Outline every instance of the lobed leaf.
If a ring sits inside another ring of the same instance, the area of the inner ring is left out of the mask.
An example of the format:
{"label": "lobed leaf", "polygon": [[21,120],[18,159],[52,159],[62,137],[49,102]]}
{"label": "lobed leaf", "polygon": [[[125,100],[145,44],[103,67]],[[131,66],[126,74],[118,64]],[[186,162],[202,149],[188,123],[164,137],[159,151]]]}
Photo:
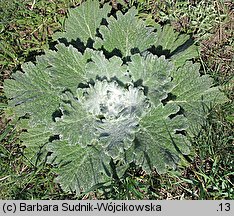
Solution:
{"label": "lobed leaf", "polygon": [[85,69],[86,64],[91,55],[91,51],[87,50],[84,54],[80,53],[80,52],[70,44],[67,48],[64,44],[60,43],[56,46],[57,50],[58,51],[47,51],[46,54],[46,58],[48,62],[49,68],[49,73],[51,74],[52,78],[53,85],[60,90],[64,90],[69,89],[75,91],[79,83],[81,83],[85,81],[86,80]]}
{"label": "lobed leaf", "polygon": [[182,115],[178,115],[172,118],[169,116],[176,114],[180,109],[177,105],[173,104],[168,104],[164,106],[160,103],[157,107],[153,108],[150,112],[143,116],[139,122],[140,127],[136,135],[133,146],[129,150],[125,152],[125,162],[128,163],[134,162],[139,165],[143,166],[144,170],[149,171],[156,167],[157,172],[161,173],[165,172],[167,166],[175,168],[178,162],[181,155],[189,153],[189,144],[185,136],[177,132],[186,130],[188,126],[186,119]]}
{"label": "lobed leaf", "polygon": [[173,81],[175,85],[171,93],[177,98],[174,99],[168,102],[173,103],[179,105],[183,110],[186,117],[189,121],[190,126],[189,131],[193,134],[197,134],[200,128],[204,123],[209,113],[210,108],[218,104],[224,103],[227,99],[225,95],[219,89],[219,87],[213,87],[213,79],[207,75],[200,75],[199,71],[200,65],[198,64],[194,64],[191,62],[187,62],[184,66],[173,72]]}
{"label": "lobed leaf", "polygon": [[31,126],[36,125],[42,124],[46,124],[52,120],[52,115],[54,111],[58,108],[59,104],[59,95],[57,91],[53,87],[52,83],[51,78],[48,73],[48,65],[43,55],[42,57],[37,57],[36,65],[31,62],[26,63],[22,65],[22,69],[24,73],[18,71],[12,75],[12,79],[4,80],[4,91],[8,99],[8,105],[13,108],[17,117],[23,116],[30,113],[31,119],[30,117]]}
{"label": "lobed leaf", "polygon": [[109,59],[106,59],[105,55],[101,52],[93,52],[91,57],[92,61],[93,62],[89,62],[86,66],[86,74],[87,78],[91,79],[100,78],[105,78],[109,81],[113,79],[117,79],[118,81],[125,82],[129,82],[129,78],[127,75],[127,70],[126,65],[123,65],[123,61],[119,57],[115,56]]}
{"label": "lobed leaf", "polygon": [[104,151],[114,159],[121,159],[124,151],[130,148],[135,137],[135,133],[138,127],[138,120],[136,117],[132,116],[128,116],[126,117],[121,117],[117,119],[111,120],[106,120],[102,123],[98,125],[97,130],[99,137],[98,137],[102,147],[103,147]]}
{"label": "lobed leaf", "polygon": [[105,171],[106,169],[110,174],[111,170],[109,164],[110,158],[101,152],[103,151],[97,147],[91,146],[87,146],[84,148],[77,144],[72,146],[65,141],[54,141],[47,146],[48,151],[52,152],[50,159],[51,163],[59,167],[55,170],[58,175],[56,179],[60,184],[63,190],[67,192],[74,191],[78,194],[88,189],[97,184],[105,182],[109,180],[109,179]]}
{"label": "lobed leaf", "polygon": [[87,1],[83,3],[78,7],[69,11],[69,15],[65,23],[65,32],[59,32],[54,35],[54,39],[64,38],[68,41],[71,42],[72,40],[77,41],[77,38],[78,39],[86,45],[88,43],[89,39],[94,40],[96,36],[98,28],[99,28],[103,19],[106,18],[112,7],[107,4],[104,5],[101,9],[98,1],[89,0]]}
{"label": "lobed leaf", "polygon": [[46,146],[49,142],[50,138],[54,136],[51,130],[49,125],[40,124],[40,125],[34,127],[30,127],[30,125],[27,119],[22,119],[19,124],[18,127],[25,130],[25,131],[21,133],[19,137],[22,142],[23,140],[23,144],[27,147],[24,152],[24,156],[30,161],[30,163],[35,165],[37,167],[38,163],[45,162],[47,159],[47,153]]}
{"label": "lobed leaf", "polygon": [[72,95],[71,93],[67,92],[67,93],[63,95],[63,98],[64,102],[62,102],[60,108],[62,112],[62,117],[60,118],[56,118],[56,123],[53,128],[53,130],[54,134],[59,135],[61,140],[63,141],[67,141],[69,145],[77,145],[86,146],[91,145],[93,141],[95,138],[95,118],[91,115],[87,113],[81,103],[80,99],[75,99]]}
{"label": "lobed leaf", "polygon": [[152,28],[147,27],[143,20],[141,20],[136,17],[138,11],[134,8],[131,8],[126,14],[122,14],[119,10],[116,14],[117,18],[115,18],[112,16],[107,18],[108,26],[103,26],[105,25],[100,26],[100,33],[103,39],[97,38],[96,37],[94,46],[97,50],[103,48],[110,53],[114,51],[116,52],[120,52],[122,57],[126,57],[130,56],[135,53],[143,52],[152,46],[154,42],[155,38],[155,34]]}
{"label": "lobed leaf", "polygon": [[154,45],[156,49],[156,50],[160,50],[169,57],[173,62],[176,67],[179,67],[183,65],[186,61],[199,56],[199,51],[197,46],[193,44],[193,42],[190,37],[189,35],[181,34],[175,31],[172,26],[168,25],[163,26],[165,27],[160,27],[159,25],[155,23],[154,25],[157,29],[157,36]]}
{"label": "lobed leaf", "polygon": [[142,82],[142,84],[146,89],[147,93],[146,91],[148,97],[152,103],[156,106],[160,103],[160,101],[166,98],[168,93],[169,92],[170,92],[173,87],[172,83],[171,82],[171,76],[170,76],[173,70],[175,70],[173,64],[166,60],[164,56],[158,57],[151,54],[146,55],[145,57],[138,54],[131,56],[131,61],[128,65],[129,72],[134,82]]}

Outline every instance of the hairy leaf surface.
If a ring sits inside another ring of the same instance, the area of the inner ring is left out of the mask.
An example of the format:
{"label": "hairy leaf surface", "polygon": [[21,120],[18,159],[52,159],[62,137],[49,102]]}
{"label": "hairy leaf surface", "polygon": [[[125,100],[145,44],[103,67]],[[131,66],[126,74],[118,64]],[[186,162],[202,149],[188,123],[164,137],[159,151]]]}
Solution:
{"label": "hairy leaf surface", "polygon": [[54,37],[56,39],[60,38],[64,38],[68,40],[69,42],[73,40],[75,41],[78,39],[85,44],[87,43],[89,39],[94,40],[95,37],[97,33],[97,29],[98,29],[103,19],[106,18],[111,9],[110,5],[105,4],[101,9],[98,1],[89,0],[81,4],[81,6],[75,9],[70,10],[69,16],[66,20],[65,25],[65,32],[60,33],[56,33]]}
{"label": "hairy leaf surface", "polygon": [[26,63],[22,65],[22,69],[24,73],[19,71],[13,74],[11,79],[6,80],[4,83],[4,89],[6,96],[11,100],[8,100],[8,104],[15,110],[15,113],[18,117],[23,116],[26,114],[30,114],[31,118],[31,125],[40,124],[45,124],[52,120],[52,113],[56,110],[59,105],[59,96],[57,92],[53,87],[51,82],[51,78],[48,73],[48,65],[43,57],[38,57],[36,65],[31,62]]}
{"label": "hairy leaf surface", "polygon": [[160,26],[156,24],[157,32],[157,36],[154,45],[157,49],[164,51],[165,54],[173,61],[174,65],[178,67],[183,65],[187,60],[198,57],[199,51],[198,52],[198,47],[196,45],[192,44],[193,42],[189,36],[190,35],[185,35],[183,34],[181,35],[173,29],[173,27],[169,25],[165,25],[164,27],[160,27]]}
{"label": "hairy leaf surface", "polygon": [[138,122],[139,116],[141,116],[149,106],[142,90],[131,86],[127,89],[120,86],[115,82],[108,83],[105,79],[105,81],[96,81],[94,86],[90,86],[90,87],[87,91],[84,101],[84,105],[89,112],[96,116],[97,120],[99,116],[103,117],[96,122],[95,129],[97,136],[103,148],[107,153],[109,155],[116,159],[121,157],[121,152],[130,147],[134,138],[134,133],[138,127]]}
{"label": "hairy leaf surface", "polygon": [[61,139],[62,140],[66,140],[71,145],[77,145],[86,146],[92,144],[92,142],[95,137],[95,132],[94,128],[95,124],[95,120],[93,116],[89,115],[84,109],[84,108],[81,103],[80,99],[76,99],[69,93],[66,94],[62,96],[64,101],[63,104],[62,102],[60,108],[63,114],[61,118],[56,118],[56,123],[53,129],[55,134],[59,135]]}
{"label": "hairy leaf surface", "polygon": [[132,142],[134,139],[134,134],[137,129],[138,121],[137,117],[132,116],[127,117],[122,117],[115,120],[107,120],[98,126],[98,129],[99,139],[101,143],[108,155],[115,159],[119,159],[122,157],[124,150],[128,149],[132,144]]}
{"label": "hairy leaf surface", "polygon": [[148,171],[148,172],[154,168],[156,168],[157,172],[161,173],[165,172],[167,166],[175,168],[179,160],[180,155],[189,153],[189,145],[187,140],[185,136],[179,133],[176,133],[187,129],[188,125],[187,124],[186,118],[181,115],[177,115],[175,118],[170,118],[170,116],[177,113],[180,108],[174,104],[168,104],[164,106],[160,103],[156,108],[152,109],[149,113],[142,117],[139,123],[140,127],[138,133],[137,131],[136,136],[133,147],[126,152],[125,159],[127,163],[134,162],[139,165],[143,166],[144,169]]}
{"label": "hairy leaf surface", "polygon": [[132,56],[128,68],[134,82],[142,82],[142,85],[146,87],[147,95],[150,99],[151,102],[156,106],[157,106],[159,102],[167,97],[167,93],[170,92],[173,86],[170,75],[171,75],[172,71],[175,70],[173,64],[166,60],[164,56],[158,57],[151,54],[147,55],[143,57],[138,54]]}
{"label": "hairy leaf surface", "polygon": [[132,54],[144,51],[149,48],[153,45],[155,39],[155,35],[152,28],[148,28],[143,21],[136,18],[137,11],[135,8],[131,8],[127,13],[123,15],[119,10],[116,15],[117,19],[112,16],[107,18],[108,26],[101,25],[100,32],[104,40],[97,38],[94,47],[99,49],[103,47],[106,50],[111,53],[113,51],[120,51],[122,56],[125,57],[129,56]]}
{"label": "hairy leaf surface", "polygon": [[56,47],[58,51],[48,51],[46,56],[49,66],[49,71],[52,77],[53,85],[62,90],[70,89],[74,91],[77,87],[79,83],[81,83],[86,80],[85,69],[86,64],[88,59],[89,59],[91,54],[88,49],[84,54],[81,53],[71,45],[67,47],[63,44],[59,43]]}
{"label": "hairy leaf surface", "polygon": [[98,78],[105,78],[109,81],[112,79],[117,79],[122,82],[129,82],[130,80],[127,73],[127,69],[126,65],[123,65],[123,61],[119,57],[115,56],[109,59],[106,59],[105,55],[101,52],[93,52],[91,57],[92,61],[88,63],[86,68],[87,78],[91,79]]}
{"label": "hairy leaf surface", "polygon": [[210,108],[216,104],[222,103],[226,101],[225,95],[220,91],[218,87],[213,87],[213,79],[206,75],[201,76],[199,72],[200,64],[192,64],[191,62],[187,62],[184,66],[173,73],[173,81],[175,85],[174,89],[172,90],[172,94],[175,95],[176,99],[168,102],[174,103],[182,107],[184,111],[185,116],[188,118],[190,126],[190,131],[195,134],[199,131],[200,127],[204,122],[206,118],[209,113]]}
{"label": "hairy leaf surface", "polygon": [[27,131],[21,133],[20,136],[20,141],[21,139],[26,147],[27,147],[24,152],[24,156],[30,161],[30,163],[35,165],[36,166],[41,162],[45,162],[47,158],[47,153],[46,146],[49,142],[50,139],[53,135],[52,131],[49,127],[48,125],[41,125],[43,124],[34,127],[30,127],[30,126],[26,120],[21,120],[20,124],[19,126],[25,130]]}
{"label": "hairy leaf surface", "polygon": [[52,164],[57,165],[56,173],[58,174],[57,180],[61,185],[63,190],[68,192],[70,191],[74,191],[78,194],[86,190],[99,183],[102,183],[108,180],[108,176],[106,175],[105,170],[110,170],[109,164],[110,158],[104,154],[103,154],[101,150],[92,146],[88,146],[84,148],[79,145],[74,145],[72,146],[65,141],[55,141],[50,145],[48,145],[48,151],[52,152],[51,159]]}

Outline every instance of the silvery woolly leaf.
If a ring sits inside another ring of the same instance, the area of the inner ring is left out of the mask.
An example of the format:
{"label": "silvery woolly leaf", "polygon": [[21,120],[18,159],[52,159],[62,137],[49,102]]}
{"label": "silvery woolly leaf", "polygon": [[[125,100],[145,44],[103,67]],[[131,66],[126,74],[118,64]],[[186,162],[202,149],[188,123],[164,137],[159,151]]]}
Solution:
{"label": "silvery woolly leaf", "polygon": [[172,76],[173,78],[174,87],[171,93],[173,94],[175,99],[173,99],[168,103],[173,103],[179,105],[183,110],[186,117],[189,121],[189,131],[194,135],[198,133],[200,129],[207,117],[209,113],[211,107],[213,107],[217,104],[225,103],[227,99],[223,92],[219,91],[219,87],[213,87],[213,80],[210,76],[206,75],[201,76],[199,72],[200,64],[194,64],[191,62],[187,62],[184,66],[173,72]]}
{"label": "silvery woolly leaf", "polygon": [[191,39],[189,35],[181,34],[175,31],[172,26],[168,25],[166,25],[162,27],[156,23],[155,22],[153,26],[155,26],[157,30],[157,36],[154,45],[158,53],[159,54],[163,54],[170,58],[171,62],[172,60],[174,64],[177,68],[178,67],[182,66],[186,61],[199,56],[199,51],[198,46],[195,45]]}
{"label": "silvery woolly leaf", "polygon": [[116,14],[117,18],[115,18],[112,16],[107,18],[108,26],[102,25],[99,30],[101,34],[103,39],[97,38],[96,37],[94,47],[97,49],[101,49],[102,47],[110,53],[114,51],[120,52],[122,57],[132,56],[132,54],[142,52],[146,50],[152,46],[155,40],[155,35],[152,28],[148,28],[144,22],[136,17],[138,11],[134,8],[131,8],[126,14],[122,14],[119,10]]}
{"label": "silvery woolly leaf", "polygon": [[122,116],[116,119],[106,120],[105,120],[97,125],[97,135],[99,135],[99,141],[105,152],[109,155],[114,159],[121,159],[124,151],[130,148],[130,147],[133,143],[134,137],[135,137],[135,133],[138,129],[138,120],[139,119],[134,116],[128,116],[124,117]]}
{"label": "silvery woolly leaf", "polygon": [[139,122],[139,129],[136,133],[134,143],[129,150],[125,151],[125,163],[130,164],[128,163],[134,162],[142,167],[149,172],[155,168],[158,173],[164,173],[166,170],[166,166],[170,167],[175,168],[178,162],[181,155],[189,153],[189,143],[185,136],[179,132],[181,132],[187,129],[188,126],[186,118],[181,115],[177,115],[172,118],[171,116],[176,114],[180,108],[174,104],[168,104],[164,106],[160,104],[156,107],[152,108],[152,110],[142,117]]}
{"label": "silvery woolly leaf", "polygon": [[118,85],[117,81],[109,82],[106,80],[100,81],[96,80],[94,85],[90,85],[88,89],[78,89],[78,94],[81,95],[81,92],[84,91],[84,96],[82,102],[87,112],[91,113],[96,116],[102,116],[106,119],[111,119],[120,117],[122,115],[140,115],[147,109],[148,105],[142,89],[136,88],[130,86],[127,88]]}
{"label": "silvery woolly leaf", "polygon": [[52,115],[54,111],[58,108],[59,104],[59,94],[55,89],[52,83],[51,78],[48,73],[48,65],[46,61],[44,56],[42,56],[37,58],[36,64],[29,62],[22,65],[23,72],[18,71],[12,75],[11,79],[5,80],[4,83],[4,91],[8,99],[8,105],[13,108],[16,116],[19,117],[29,114],[30,116],[31,127],[34,125],[42,124],[46,124],[52,120]]}
{"label": "silvery woolly leaf", "polygon": [[115,82],[100,81],[96,80],[95,85],[87,89],[82,103],[87,111],[98,118],[101,117],[96,123],[96,135],[101,145],[106,153],[114,158],[120,158],[122,152],[130,147],[134,138],[134,134],[138,127],[138,120],[141,115],[145,112],[147,112],[149,105],[143,92],[141,89],[131,86],[127,89],[119,85]]}
{"label": "silvery woolly leaf", "polygon": [[32,127],[31,126],[30,122],[26,119],[21,119],[19,123],[18,124],[18,128],[22,130],[23,129],[24,131],[20,134],[19,139],[24,142],[23,143],[26,147],[24,151],[24,155],[30,163],[36,166],[42,162],[44,164],[47,159],[47,154],[46,145],[51,141],[49,140],[53,138],[53,134],[51,128],[51,124],[42,124]]}
{"label": "silvery woolly leaf", "polygon": [[52,78],[53,85],[62,91],[63,90],[69,89],[75,91],[79,83],[81,83],[87,80],[85,71],[85,67],[88,60],[92,54],[91,50],[87,49],[83,54],[71,45],[68,46],[68,47],[61,43],[59,43],[56,47],[57,50],[55,51],[50,50],[46,52],[46,57],[49,66],[48,71],[50,74]]}
{"label": "silvery woolly leaf", "polygon": [[129,73],[132,78],[134,82],[142,83],[141,85],[145,87],[146,94],[152,103],[156,106],[160,103],[160,101],[166,98],[168,93],[169,92],[170,92],[173,87],[173,83],[170,81],[172,80],[171,75],[175,68],[172,63],[171,63],[167,60],[166,60],[164,56],[158,57],[151,54],[145,55],[147,56],[142,56],[138,54],[131,56],[131,62],[128,63],[128,67]]}
{"label": "silvery woolly leaf", "polygon": [[86,67],[86,74],[87,78],[92,79],[101,78],[105,78],[109,81],[115,79],[116,79],[121,82],[125,83],[130,81],[130,79],[128,76],[127,69],[126,65],[123,65],[123,61],[119,57],[115,56],[109,59],[106,59],[105,55],[101,51],[97,51],[92,53],[91,58],[92,61],[87,64]]}
{"label": "silvery woolly leaf", "polygon": [[63,190],[67,192],[74,191],[78,194],[85,191],[93,186],[110,180],[110,176],[107,176],[111,173],[111,169],[109,165],[110,159],[109,157],[102,153],[102,150],[96,147],[92,146],[88,146],[84,148],[77,144],[72,146],[65,141],[54,141],[47,146],[48,151],[53,153],[50,157],[50,162],[58,167],[55,171],[58,175],[55,181],[59,182]]}
{"label": "silvery woolly leaf", "polygon": [[107,4],[104,5],[101,9],[98,1],[89,0],[83,3],[78,7],[69,11],[69,15],[65,22],[65,32],[60,32],[56,33],[53,37],[55,39],[64,38],[68,41],[71,42],[72,40],[76,41],[78,39],[86,45],[89,39],[94,40],[95,37],[97,33],[97,31],[103,19],[106,18],[112,7]]}
{"label": "silvery woolly leaf", "polygon": [[63,95],[63,98],[64,102],[62,102],[60,108],[62,112],[62,114],[61,118],[56,118],[56,123],[53,128],[53,133],[60,136],[61,141],[66,141],[70,145],[74,145],[87,146],[92,144],[95,138],[95,119],[93,116],[86,112],[79,99],[75,99],[71,93],[68,92]]}

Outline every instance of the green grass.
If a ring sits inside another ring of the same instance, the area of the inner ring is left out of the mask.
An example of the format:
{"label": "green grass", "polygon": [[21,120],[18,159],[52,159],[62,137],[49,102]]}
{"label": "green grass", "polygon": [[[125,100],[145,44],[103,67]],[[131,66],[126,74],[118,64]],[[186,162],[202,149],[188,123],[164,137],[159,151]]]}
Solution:
{"label": "green grass", "polygon": [[0,64],[1,62],[2,67],[15,67],[24,62],[26,58],[30,59],[36,54],[41,52],[44,49],[48,48],[49,44],[48,43],[53,32],[61,28],[64,19],[64,15],[66,14],[69,7],[77,5],[80,1],[71,0],[67,0],[51,1],[38,0],[36,1],[27,0],[23,1],[14,0],[10,1],[0,0],[0,14],[1,18],[0,29],[1,33],[0,40],[1,41],[0,48],[2,52]]}
{"label": "green grass", "polygon": [[61,30],[68,8],[77,6],[82,1],[66,0],[53,1],[43,0],[32,1],[32,0],[8,1],[0,0],[0,68],[1,72],[0,83],[0,167],[0,199],[91,199],[95,198],[104,199],[234,199],[234,147],[233,127],[234,123],[234,105],[233,101],[234,79],[234,64],[233,53],[234,47],[233,40],[234,36],[233,25],[234,15],[231,11],[232,3],[228,1],[216,0],[190,0],[178,1],[166,0],[140,1],[130,0],[127,5],[123,0],[112,1],[115,8],[120,8],[125,11],[127,7],[135,5],[139,11],[139,16],[151,22],[152,18],[162,24],[171,23],[178,32],[190,34],[201,47],[201,55],[199,61],[204,72],[209,74],[214,78],[216,83],[222,86],[230,101],[223,105],[213,109],[206,124],[196,138],[192,140],[192,152],[188,157],[183,159],[177,170],[171,170],[163,175],[159,175],[155,172],[148,176],[140,168],[132,167],[122,179],[110,182],[106,185],[100,185],[79,197],[74,194],[63,192],[58,184],[54,182],[55,175],[52,167],[45,163],[41,163],[34,167],[24,155],[24,147],[18,138],[20,131],[15,123],[11,118],[11,110],[5,111],[7,101],[4,95],[2,84],[4,80],[9,77],[11,73],[20,68],[20,64],[26,61],[32,60],[45,49],[49,48],[53,32]]}

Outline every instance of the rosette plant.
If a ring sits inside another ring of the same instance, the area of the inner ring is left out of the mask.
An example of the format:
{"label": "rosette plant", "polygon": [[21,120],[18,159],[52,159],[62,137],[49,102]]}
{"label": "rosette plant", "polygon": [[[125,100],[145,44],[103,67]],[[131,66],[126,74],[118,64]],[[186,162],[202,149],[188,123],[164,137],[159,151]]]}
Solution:
{"label": "rosette plant", "polygon": [[57,180],[65,191],[76,191],[77,194],[99,183],[104,183],[113,178],[120,178],[132,163],[141,167],[148,173],[155,169],[159,173],[163,173],[169,168],[175,168],[182,156],[189,154],[190,144],[189,139],[197,134],[205,121],[210,109],[217,104],[225,102],[226,98],[219,88],[213,86],[213,80],[207,75],[200,75],[200,64],[190,61],[199,55],[198,49],[187,35],[180,35],[167,25],[163,27],[153,23],[147,25],[143,20],[137,17],[137,9],[131,8],[125,14],[119,11],[114,13],[108,4],[100,5],[98,1],[88,0],[75,9],[71,9],[65,23],[64,31],[53,35],[58,45],[52,50],[46,50],[44,55],[38,56],[35,62],[28,62],[22,65],[22,71],[17,71],[4,84],[4,90],[8,99],[9,109],[13,110],[13,115],[22,131],[20,138],[26,147],[25,154],[32,163],[36,164],[44,158],[56,168]]}

